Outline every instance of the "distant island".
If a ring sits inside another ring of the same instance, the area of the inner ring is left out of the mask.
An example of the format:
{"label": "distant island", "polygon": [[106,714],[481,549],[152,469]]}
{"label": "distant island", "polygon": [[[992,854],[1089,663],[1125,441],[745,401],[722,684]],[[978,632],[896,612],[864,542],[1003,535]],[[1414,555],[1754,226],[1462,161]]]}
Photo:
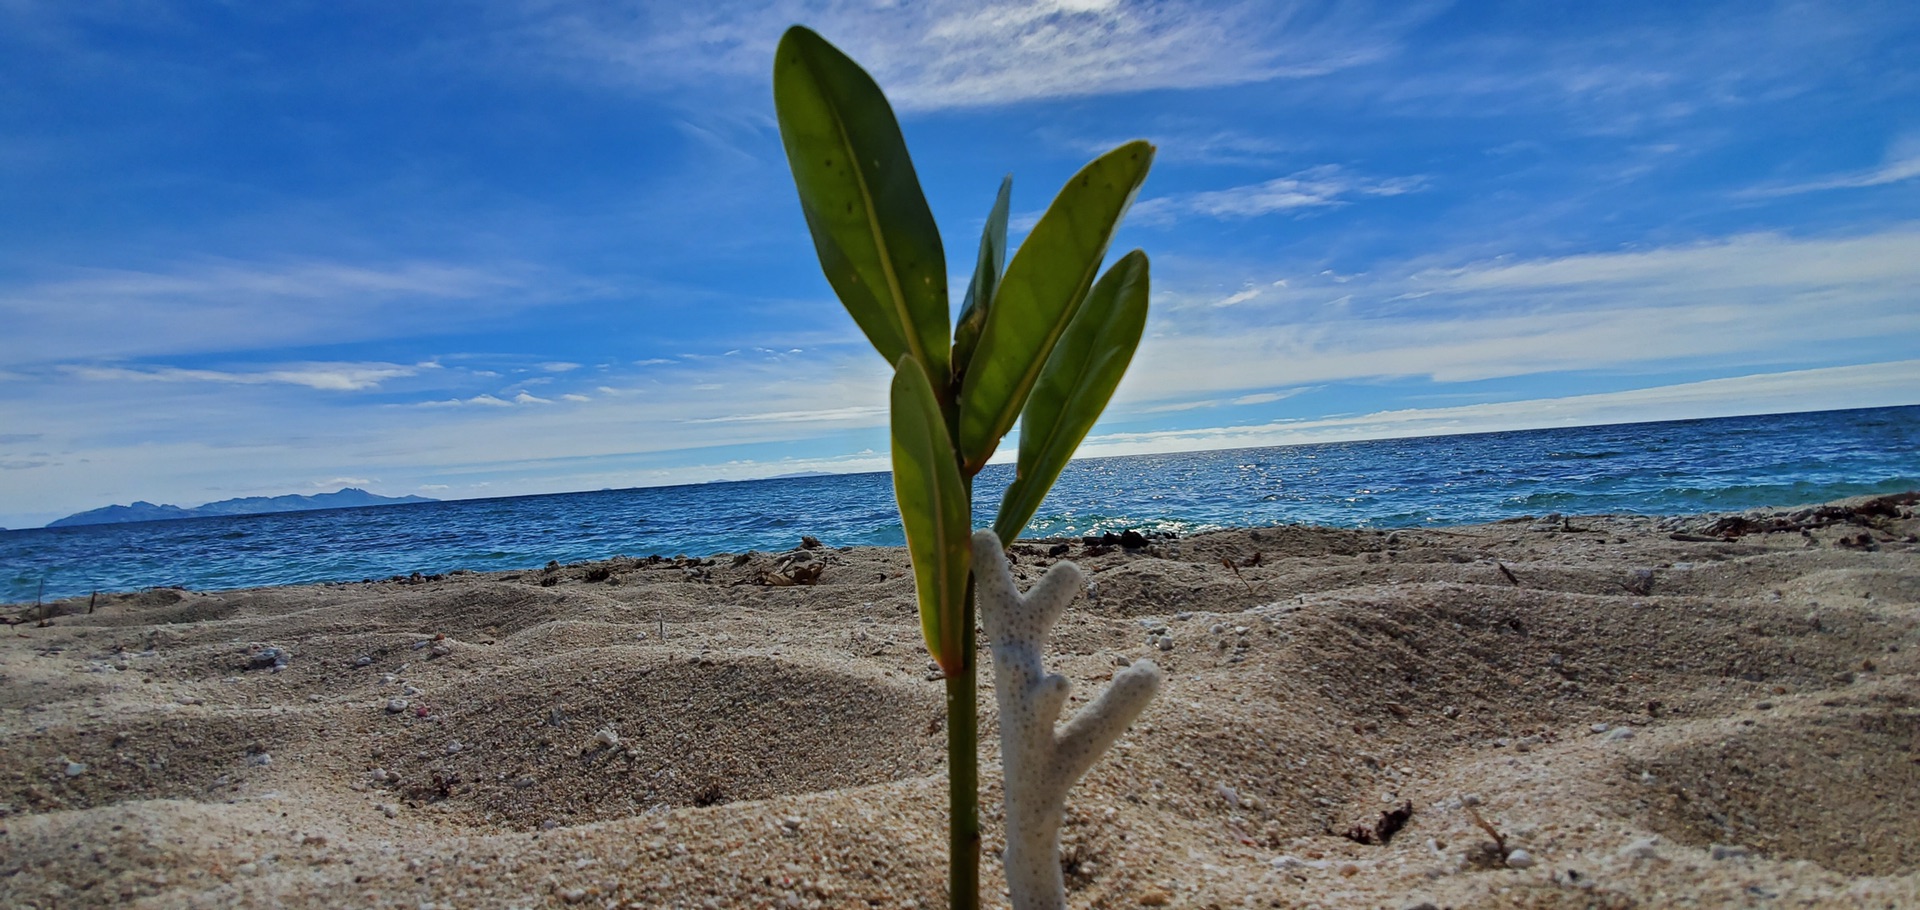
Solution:
{"label": "distant island", "polygon": [[272,497],[245,497],[214,502],[191,508],[140,501],[127,505],[112,505],[71,515],[48,523],[48,528],[195,518],[260,514],[397,504],[435,502],[439,500],[417,496],[388,497],[370,493],[357,488],[344,488],[336,492],[313,495],[287,495]]}

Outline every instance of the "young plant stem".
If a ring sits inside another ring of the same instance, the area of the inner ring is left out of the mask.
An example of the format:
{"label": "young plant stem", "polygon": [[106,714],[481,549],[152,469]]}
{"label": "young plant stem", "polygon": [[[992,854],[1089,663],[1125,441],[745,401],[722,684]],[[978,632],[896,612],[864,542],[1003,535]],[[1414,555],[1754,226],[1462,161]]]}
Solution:
{"label": "young plant stem", "polygon": [[975,612],[973,583],[970,577],[965,600],[965,626],[967,630],[962,671],[945,679],[948,722],[948,753],[950,813],[950,907],[954,910],[977,910],[979,890],[979,859],[981,840],[978,811],[978,757],[977,742],[976,661],[972,632]]}
{"label": "young plant stem", "polygon": [[[959,673],[945,680],[948,721],[949,796],[951,821],[949,835],[950,869],[950,910],[977,910],[979,903],[979,858],[981,839],[978,811],[977,664],[974,633],[976,618],[974,578],[969,572],[963,600],[963,666]],[[973,477],[962,471],[962,483],[969,509],[972,501]],[[950,428],[957,426],[957,408],[946,413]]]}

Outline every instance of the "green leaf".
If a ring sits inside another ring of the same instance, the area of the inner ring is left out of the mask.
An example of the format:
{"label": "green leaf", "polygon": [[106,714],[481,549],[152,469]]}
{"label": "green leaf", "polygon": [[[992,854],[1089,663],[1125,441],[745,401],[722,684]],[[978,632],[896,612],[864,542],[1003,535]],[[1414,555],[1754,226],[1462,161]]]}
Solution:
{"label": "green leaf", "polygon": [[963,375],[977,343],[1004,267],[1011,181],[1011,175],[1004,178],[983,230],[975,270],[966,292],[963,305],[954,329],[952,368],[956,375]]}
{"label": "green leaf", "polygon": [[1081,442],[1100,416],[1125,372],[1143,334],[1148,309],[1149,273],[1147,254],[1137,249],[1124,256],[1101,278],[1053,350],[1032,391],[1022,415],[1016,478],[1005,493],[995,524],[996,534],[1009,546],[1029,522]]}
{"label": "green leaf", "polygon": [[778,124],[803,209],[825,275],[856,323],[889,363],[910,354],[934,377],[943,397],[949,373],[947,279],[942,243],[892,110],[873,79],[851,59],[809,29],[797,25],[786,32],[777,48],[773,79]]}
{"label": "green leaf", "polygon": [[922,367],[904,355],[897,363],[891,390],[891,437],[893,482],[912,564],[923,632],[933,659],[949,677],[964,670],[971,630],[966,628],[965,590],[970,567],[970,504],[937,399]]}
{"label": "green leaf", "polygon": [[983,467],[1019,414],[1055,344],[1067,328],[1095,280],[1110,240],[1144,179],[1155,151],[1150,144],[1139,140],[1116,148],[1086,166],[1066,184],[1012,259],[996,291],[979,342],[963,379],[957,434],[965,473],[974,474]]}

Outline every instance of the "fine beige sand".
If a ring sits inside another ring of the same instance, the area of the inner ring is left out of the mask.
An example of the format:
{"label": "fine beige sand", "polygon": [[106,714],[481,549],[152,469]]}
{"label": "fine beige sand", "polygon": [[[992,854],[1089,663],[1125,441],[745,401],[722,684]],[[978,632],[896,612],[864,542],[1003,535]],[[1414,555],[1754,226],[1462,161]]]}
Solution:
{"label": "fine beige sand", "polygon": [[[1029,582],[1064,549],[1093,580],[1057,631],[1050,664],[1088,698],[1121,662],[1151,656],[1169,672],[1160,697],[1073,793],[1062,852],[1073,907],[1920,907],[1920,528],[1911,494],[1815,507],[1680,518],[1550,516],[1477,527],[1381,532],[1294,527],[1219,532],[1135,548],[1022,542],[1016,569]],[[515,572],[209,593],[162,589],[8,610],[0,656],[0,907],[932,907],[944,905],[945,795],[941,686],[929,679],[902,550],[820,548],[697,559],[626,559]],[[1005,904],[995,859],[1000,787],[990,672],[981,673],[987,903]],[[1410,803],[1406,826],[1382,846],[1341,836]]]}

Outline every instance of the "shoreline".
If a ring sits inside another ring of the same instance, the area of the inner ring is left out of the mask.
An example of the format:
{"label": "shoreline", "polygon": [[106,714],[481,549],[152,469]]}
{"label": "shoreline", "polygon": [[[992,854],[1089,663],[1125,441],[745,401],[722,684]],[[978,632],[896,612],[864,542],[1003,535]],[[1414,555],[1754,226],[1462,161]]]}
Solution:
{"label": "shoreline", "polygon": [[[1520,515],[1489,522],[1390,527],[1283,524],[1218,528],[1187,535],[1187,539],[1214,534],[1290,529],[1381,534],[1457,531],[1517,523],[1566,520],[1648,520],[1676,533],[1692,535],[1692,542],[1710,542],[1762,531],[1768,522],[1794,524],[1809,513],[1823,509],[1849,510],[1880,502],[1895,508],[1920,503],[1920,489],[1859,496],[1824,502],[1678,514],[1619,513]],[[197,588],[179,584],[163,584],[122,591],[99,590],[47,599],[37,606],[54,608],[50,615],[72,615],[76,608],[101,597],[122,599],[158,591],[206,594],[221,594],[314,586],[331,588],[382,583],[416,583],[468,576],[521,576],[545,570],[542,566],[496,569],[455,568],[437,572],[416,571],[379,578],[336,579],[218,588]],[[803,533],[791,550],[720,551],[700,556],[681,554],[669,557],[656,554],[642,557],[619,555],[561,563],[561,568],[585,570],[603,566],[616,570],[673,563],[676,567],[702,567],[747,556],[777,555],[808,549],[807,540],[819,547],[844,551],[858,549],[904,550],[903,546],[825,544]],[[1129,530],[1098,535],[1107,549],[1137,550],[1171,544],[1176,550],[1181,537],[1162,532]],[[1050,550],[1064,544],[1070,548],[1055,555],[1068,559],[1084,545],[1093,545],[1096,536],[1020,538],[1017,545]],[[35,603],[0,601],[0,617],[8,624],[19,623]],[[1745,517],[1747,525],[1716,528],[1717,524]]]}
{"label": "shoreline", "polygon": [[[1159,699],[1070,795],[1063,854],[1072,906],[1574,906],[1751,905],[1758,896],[1821,907],[1920,903],[1920,847],[1909,835],[1920,798],[1920,527],[1911,493],[1815,507],[1682,517],[1594,516],[1385,531],[1283,526],[1213,532],[1131,548],[1020,541],[1013,550],[1023,586],[1063,554],[1093,581],[1056,630],[1049,664],[1088,695],[1123,661],[1150,656],[1170,674]],[[942,902],[945,864],[942,687],[930,681],[901,548],[824,547],[719,559],[607,561],[406,581],[102,595],[94,610],[13,626],[0,641],[0,901],[9,906],[542,906],[931,906]],[[983,885],[997,906],[998,758],[990,673],[982,684]],[[1340,836],[1410,802],[1406,828],[1384,846]]]}

